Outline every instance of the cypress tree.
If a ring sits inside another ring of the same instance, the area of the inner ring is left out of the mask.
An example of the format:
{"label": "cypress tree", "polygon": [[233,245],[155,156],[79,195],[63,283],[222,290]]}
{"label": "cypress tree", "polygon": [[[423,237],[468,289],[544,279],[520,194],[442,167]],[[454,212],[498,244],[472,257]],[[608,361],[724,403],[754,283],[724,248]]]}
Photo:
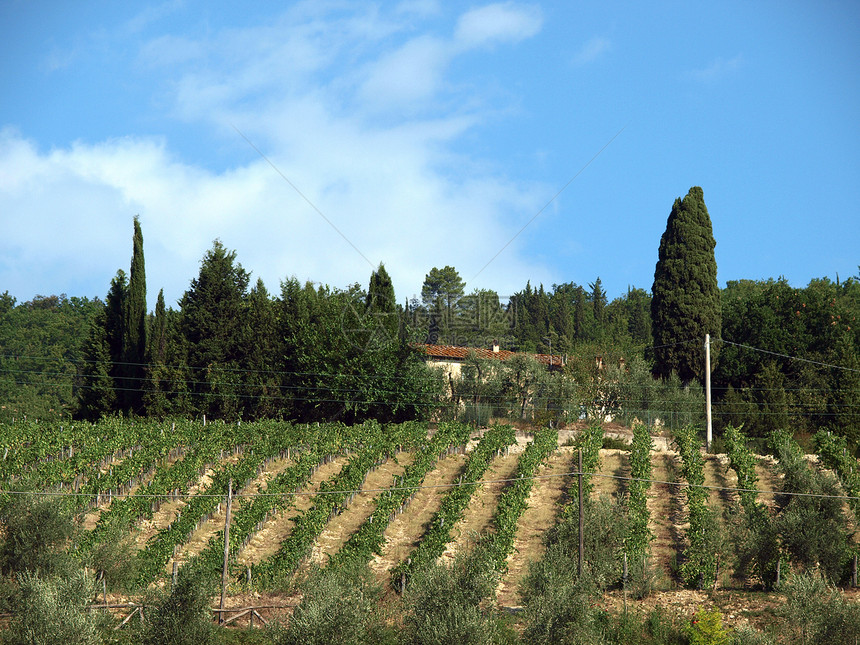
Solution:
{"label": "cypress tree", "polygon": [[397,340],[399,323],[394,289],[392,281],[383,264],[380,264],[378,269],[372,273],[366,298],[366,313],[373,318],[370,320],[376,343]]}
{"label": "cypress tree", "polygon": [[122,348],[123,372],[126,377],[123,387],[122,399],[126,410],[139,411],[144,381],[144,365],[146,358],[147,343],[146,314],[146,282],[142,232],[138,216],[134,220],[133,250],[128,287],[123,305],[123,327]]}
{"label": "cypress tree", "polygon": [[113,381],[113,387],[118,394],[117,399],[121,397],[120,393],[121,383],[124,340],[124,304],[128,288],[126,274],[121,268],[112,280],[105,302],[104,328],[107,347],[107,354],[110,362],[109,373]]}
{"label": "cypress tree", "polygon": [[604,328],[605,322],[605,309],[607,302],[606,294],[602,287],[601,279],[597,277],[596,281],[590,285],[592,292],[592,303],[594,322],[595,326],[593,336],[598,339],[603,338],[605,330]]}
{"label": "cypress tree", "polygon": [[[664,378],[674,371],[684,382],[704,378],[704,361],[702,345],[706,332],[714,339],[719,337],[721,326],[720,292],[717,281],[717,267],[714,254],[715,243],[710,219],[700,187],[692,187],[684,199],[676,198],[668,219],[666,229],[661,239],[652,292],[651,306],[655,364],[655,374]],[[712,362],[716,355],[712,349]]]}

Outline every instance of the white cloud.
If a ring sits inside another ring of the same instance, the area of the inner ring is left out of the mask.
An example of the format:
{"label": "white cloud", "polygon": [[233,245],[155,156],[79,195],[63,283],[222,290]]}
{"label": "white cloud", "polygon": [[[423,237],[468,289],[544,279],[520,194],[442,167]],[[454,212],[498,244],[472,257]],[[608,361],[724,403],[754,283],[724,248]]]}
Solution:
{"label": "white cloud", "polygon": [[503,42],[516,42],[534,36],[540,30],[542,22],[541,13],[538,7],[520,5],[510,2],[488,5],[468,11],[459,18],[454,39],[464,47],[471,48]]}
{"label": "white cloud", "polygon": [[400,48],[374,62],[369,68],[368,77],[361,90],[362,98],[367,102],[380,106],[396,107],[406,103],[422,101],[434,96],[440,87],[444,70],[453,56],[451,48],[436,38],[423,36],[408,42]]}
{"label": "white cloud", "polygon": [[694,80],[702,82],[712,82],[726,76],[741,67],[744,61],[742,54],[739,54],[728,60],[720,57],[716,58],[711,64],[704,68],[696,69],[688,72],[687,76]]}
{"label": "white cloud", "polygon": [[[129,269],[133,215],[140,214],[144,234],[150,306],[163,286],[168,303],[175,303],[197,272],[199,261],[216,237],[237,253],[238,260],[277,294],[280,280],[292,275],[340,286],[356,281],[366,285],[372,266],[383,261],[394,279],[399,301],[418,292],[429,268],[451,264],[467,282],[542,205],[549,191],[546,187],[514,184],[487,171],[463,171],[479,165],[452,155],[449,146],[478,123],[483,115],[454,108],[389,114],[382,124],[377,119],[382,103],[427,105],[446,97],[445,72],[450,60],[465,48],[519,40],[537,32],[541,18],[535,9],[505,3],[472,10],[459,19],[455,36],[401,34],[394,23],[369,10],[327,21],[317,15],[289,15],[269,26],[224,32],[198,39],[161,37],[142,48],[139,60],[173,69],[171,100],[175,113],[199,126],[216,127],[216,145],[233,149],[239,162],[232,168],[212,170],[176,158],[167,139],[131,137],[42,151],[22,134],[6,129],[0,137],[0,210],[5,223],[0,242],[0,284],[20,284],[18,297],[57,292],[104,296],[117,268]],[[507,294],[522,287],[525,277],[550,283],[548,270],[522,258],[518,239],[467,288],[482,286]],[[357,253],[269,164],[254,153],[229,126],[237,126],[271,161],[362,253]]]}
{"label": "white cloud", "polygon": [[612,45],[610,40],[602,37],[594,37],[585,43],[574,58],[573,63],[578,66],[585,65],[592,62],[605,53],[611,50]]}

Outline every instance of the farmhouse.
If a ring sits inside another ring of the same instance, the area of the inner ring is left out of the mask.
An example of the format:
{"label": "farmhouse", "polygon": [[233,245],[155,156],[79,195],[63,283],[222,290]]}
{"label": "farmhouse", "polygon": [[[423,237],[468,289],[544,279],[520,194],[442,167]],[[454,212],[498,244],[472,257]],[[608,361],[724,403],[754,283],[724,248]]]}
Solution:
{"label": "farmhouse", "polygon": [[[457,378],[460,374],[461,366],[471,351],[478,357],[476,358],[507,360],[517,355],[517,352],[501,349],[496,341],[488,348],[460,347],[457,346],[426,344],[416,344],[415,347],[423,354],[428,364],[442,368],[450,377]],[[554,371],[561,370],[567,362],[567,355],[553,354],[524,354],[533,358],[547,366],[549,370]]]}

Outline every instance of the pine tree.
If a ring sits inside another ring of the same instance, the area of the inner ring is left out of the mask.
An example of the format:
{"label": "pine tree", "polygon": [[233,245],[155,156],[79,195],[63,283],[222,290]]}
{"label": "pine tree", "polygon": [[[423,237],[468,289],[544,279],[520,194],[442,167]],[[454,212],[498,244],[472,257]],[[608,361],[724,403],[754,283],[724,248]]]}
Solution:
{"label": "pine tree", "polygon": [[82,347],[82,360],[79,372],[77,395],[78,406],[76,416],[94,421],[114,410],[116,399],[113,380],[110,374],[111,365],[107,335],[105,329],[107,311],[106,306],[95,315],[91,323],[89,334]]}
{"label": "pine tree", "polygon": [[126,377],[123,382],[121,400],[126,411],[140,411],[144,381],[144,364],[146,360],[147,342],[146,315],[147,309],[145,267],[143,247],[143,238],[139,218],[135,216],[134,221],[133,250],[128,287],[122,308],[123,312],[122,356],[123,367],[122,372]]}
{"label": "pine tree", "polygon": [[233,418],[239,413],[241,386],[236,371],[245,351],[242,346],[243,326],[245,321],[247,289],[250,277],[240,264],[235,262],[236,253],[225,249],[220,241],[216,240],[203,259],[198,277],[192,280],[190,287],[184,294],[180,302],[182,312],[181,328],[188,345],[188,362],[194,373],[194,380],[198,382],[194,389],[200,411],[224,418]]}
{"label": "pine tree", "polygon": [[[704,362],[702,346],[706,332],[714,339],[719,337],[721,326],[720,292],[717,281],[717,268],[714,254],[715,242],[701,187],[692,187],[684,199],[676,199],[668,219],[666,229],[661,239],[652,292],[651,312],[656,375],[665,378],[674,370],[684,382],[704,378]],[[712,362],[717,357],[712,346]]]}

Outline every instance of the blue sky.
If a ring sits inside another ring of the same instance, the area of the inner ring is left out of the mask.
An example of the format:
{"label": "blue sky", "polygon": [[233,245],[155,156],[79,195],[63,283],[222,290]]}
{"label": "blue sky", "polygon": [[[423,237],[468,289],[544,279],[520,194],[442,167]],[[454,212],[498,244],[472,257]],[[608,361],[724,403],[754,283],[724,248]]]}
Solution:
{"label": "blue sky", "polygon": [[0,1],[0,6],[0,288],[23,301],[41,293],[104,297],[117,268],[129,269],[133,215],[139,214],[144,234],[150,307],[161,287],[169,304],[180,298],[216,237],[274,294],[289,275],[342,287],[355,282],[366,285],[373,267],[384,262],[401,301],[417,293],[430,267],[453,265],[472,288],[493,288],[504,296],[531,284],[602,281],[611,298],[633,285],[650,290],[660,237],[673,201],[694,185],[702,185],[715,232],[719,281],[783,276],[799,287],[816,277],[858,274],[860,233],[860,6],[854,2],[460,3],[421,0],[397,2],[261,2],[249,8],[238,3],[182,1],[159,3]]}

